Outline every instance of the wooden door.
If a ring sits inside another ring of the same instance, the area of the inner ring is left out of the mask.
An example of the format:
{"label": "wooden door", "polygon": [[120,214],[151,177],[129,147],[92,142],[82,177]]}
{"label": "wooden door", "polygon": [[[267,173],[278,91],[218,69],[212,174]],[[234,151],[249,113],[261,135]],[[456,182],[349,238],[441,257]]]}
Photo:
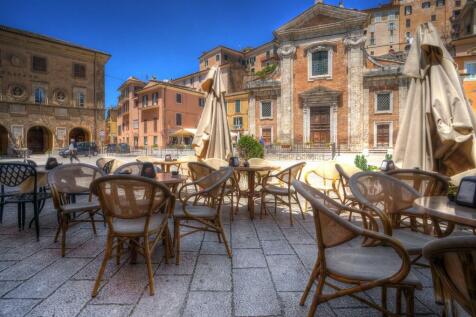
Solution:
{"label": "wooden door", "polygon": [[262,136],[265,142],[265,144],[271,144],[272,142],[272,135],[271,128],[262,128]]}
{"label": "wooden door", "polygon": [[322,145],[330,143],[330,107],[311,107],[310,112],[310,142],[314,144],[322,144]]}
{"label": "wooden door", "polygon": [[376,135],[377,141],[377,147],[388,147],[390,142],[390,124],[378,124],[377,127],[377,137]]}

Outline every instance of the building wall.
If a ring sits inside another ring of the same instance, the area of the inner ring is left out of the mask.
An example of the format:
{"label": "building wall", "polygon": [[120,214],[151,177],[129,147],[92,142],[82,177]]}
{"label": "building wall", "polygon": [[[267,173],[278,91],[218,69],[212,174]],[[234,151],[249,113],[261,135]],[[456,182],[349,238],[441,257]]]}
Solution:
{"label": "building wall", "polygon": [[[67,145],[71,131],[75,128],[82,128],[86,139],[99,141],[99,131],[105,130],[104,115],[104,66],[110,56],[106,54],[79,47],[31,33],[0,27],[0,122],[9,132],[10,148],[17,139],[12,131],[23,134],[23,146],[37,145],[43,141],[27,137],[30,127],[41,126],[46,129],[49,141],[45,143],[40,152]],[[34,55],[46,59],[46,72],[33,70],[32,63]],[[39,87],[43,88],[45,93],[44,104],[35,104],[34,90]],[[85,66],[85,78],[78,78],[73,75],[73,67],[75,63]],[[85,97],[83,105],[79,105],[76,98],[79,92],[83,93]],[[15,96],[13,91],[24,91],[21,95]]]}
{"label": "building wall", "polygon": [[[466,51],[465,49],[466,45],[460,46],[458,48],[457,56],[455,57],[455,61],[457,64],[459,72],[462,77],[463,85],[466,97],[470,103],[474,111],[476,111],[476,79],[468,78],[465,74],[465,62],[472,62],[476,63],[476,54],[466,55]],[[476,46],[476,42],[473,46],[474,47]],[[458,54],[460,52],[463,54]]]}
{"label": "building wall", "polygon": [[[262,136],[262,132],[264,128],[271,128],[271,143],[279,143],[280,141],[278,138],[278,129],[280,129],[278,122],[279,122],[278,118],[278,114],[279,98],[272,96],[255,96],[255,119],[256,133],[255,137],[258,138]],[[271,101],[272,107],[272,119],[261,119],[261,101]]]}
{"label": "building wall", "polygon": [[[224,97],[227,103],[227,118],[229,127],[231,131],[236,132],[240,132],[240,134],[247,133],[249,127],[248,120],[248,111],[249,97],[247,93],[243,93],[245,94],[240,94],[228,96]],[[242,128],[236,128],[234,125],[234,117],[238,117],[242,117]],[[238,99],[240,102],[240,112],[235,112],[235,103]]]}
{"label": "building wall", "polygon": [[[388,54],[390,50],[396,51],[400,50],[400,38],[399,7],[397,6],[393,8],[383,8],[380,10],[376,9],[369,12],[371,15],[371,20],[366,30],[367,35],[366,46],[370,55],[378,56]],[[391,30],[390,23],[393,23],[394,27],[393,32],[393,37]],[[375,40],[372,44],[372,38]],[[374,34],[373,38],[372,33]]]}

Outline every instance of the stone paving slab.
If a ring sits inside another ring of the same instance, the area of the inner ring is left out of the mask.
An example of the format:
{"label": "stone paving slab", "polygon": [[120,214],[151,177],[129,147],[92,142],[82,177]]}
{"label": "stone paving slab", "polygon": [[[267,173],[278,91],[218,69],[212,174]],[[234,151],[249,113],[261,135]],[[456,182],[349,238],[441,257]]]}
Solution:
{"label": "stone paving slab", "polygon": [[[155,295],[149,296],[147,269],[141,256],[136,264],[130,264],[127,254],[123,256],[118,266],[113,259],[108,262],[97,298],[91,299],[92,287],[104,255],[103,251],[106,231],[101,223],[97,223],[98,235],[94,235],[89,224],[85,223],[72,227],[68,232],[66,258],[60,257],[59,243],[53,243],[57,222],[51,202],[47,203],[41,215],[41,239],[37,242],[33,228],[19,232],[16,226],[16,209],[9,205],[5,211],[4,223],[0,225],[0,316],[155,316],[306,316],[313,294],[312,290],[305,305],[300,307],[299,300],[317,255],[312,215],[308,212],[304,221],[301,217],[297,206],[293,206],[294,225],[290,226],[288,209],[279,207],[277,214],[273,212],[262,219],[249,220],[244,198],[239,213],[231,223],[227,207],[222,211],[226,234],[233,252],[231,260],[226,254],[224,246],[214,233],[196,233],[181,239],[181,264],[176,266],[174,257],[165,265],[163,246],[159,244],[153,254]],[[349,297],[344,297],[319,305],[318,316],[374,316],[380,313]],[[424,286],[423,290],[416,292],[415,309],[416,315],[429,316],[441,314],[441,307],[434,303],[431,274],[427,268],[417,268],[415,273]],[[371,290],[362,294],[377,303],[380,298],[380,290]],[[395,306],[389,295],[389,307]],[[255,208],[259,212],[259,202]]]}

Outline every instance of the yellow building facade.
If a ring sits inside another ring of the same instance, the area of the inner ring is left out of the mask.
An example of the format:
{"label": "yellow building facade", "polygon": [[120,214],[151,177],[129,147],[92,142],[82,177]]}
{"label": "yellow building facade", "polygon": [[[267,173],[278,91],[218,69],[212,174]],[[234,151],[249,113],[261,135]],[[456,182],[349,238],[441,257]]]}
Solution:
{"label": "yellow building facade", "polygon": [[235,133],[243,134],[247,134],[249,125],[248,124],[248,106],[249,94],[246,92],[239,92],[235,93],[232,93],[225,96],[227,116],[228,124],[231,131]]}

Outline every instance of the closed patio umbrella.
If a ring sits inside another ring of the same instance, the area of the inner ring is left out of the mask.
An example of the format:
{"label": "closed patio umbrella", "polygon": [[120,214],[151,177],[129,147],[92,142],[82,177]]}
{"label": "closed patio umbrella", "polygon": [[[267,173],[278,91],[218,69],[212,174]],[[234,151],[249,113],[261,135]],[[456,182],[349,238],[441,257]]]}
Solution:
{"label": "closed patio umbrella", "polygon": [[206,93],[206,97],[205,106],[198,124],[197,129],[192,144],[197,156],[201,159],[212,158],[218,158],[226,160],[232,156],[232,146],[231,137],[227,121],[226,112],[224,106],[224,96],[225,90],[218,67],[214,66],[210,70],[207,76],[201,85],[202,90]]}
{"label": "closed patio umbrella", "polygon": [[426,23],[419,26],[403,70],[404,75],[409,76],[410,84],[407,96],[405,111],[399,130],[394,153],[394,158],[396,165],[402,168],[419,168],[425,170],[436,171],[450,176],[475,167],[475,150],[474,146],[476,119],[467,100],[453,59],[443,44],[437,31],[431,23]]}

